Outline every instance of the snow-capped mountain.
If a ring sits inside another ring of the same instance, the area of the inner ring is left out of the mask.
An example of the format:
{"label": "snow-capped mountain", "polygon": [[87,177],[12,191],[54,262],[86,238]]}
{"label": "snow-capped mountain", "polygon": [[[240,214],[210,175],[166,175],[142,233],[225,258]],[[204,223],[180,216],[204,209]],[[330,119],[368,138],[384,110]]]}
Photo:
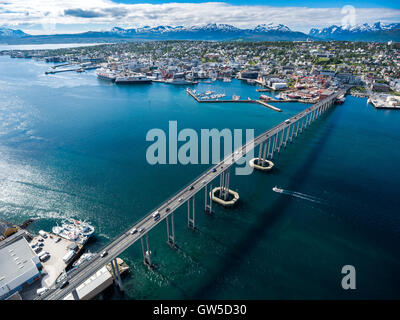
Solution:
{"label": "snow-capped mountain", "polygon": [[27,34],[20,30],[15,30],[3,27],[0,27],[0,37],[22,37],[27,36]]}
{"label": "snow-capped mountain", "polygon": [[308,36],[300,32],[295,32],[285,25],[271,23],[258,25],[254,28],[243,29],[227,24],[218,24],[214,23],[200,26],[192,26],[188,27],[180,26],[158,26],[154,27],[146,26],[138,28],[126,29],[115,27],[111,29],[108,33],[119,37],[133,37],[141,39],[147,38],[158,39],[177,39],[200,40],[227,40],[234,39],[263,40],[269,41],[278,40],[306,40]]}
{"label": "snow-capped mountain", "polygon": [[314,28],[310,30],[309,35],[315,37],[323,39],[342,40],[359,40],[380,41],[378,40],[386,41],[386,38],[392,37],[397,38],[400,30],[400,23],[394,23],[388,24],[377,22],[373,24],[364,23],[352,26],[341,26],[333,25],[327,28],[319,29]]}
{"label": "snow-capped mountain", "polygon": [[288,27],[282,24],[278,24],[271,23],[267,24],[261,24],[256,26],[253,30],[253,31],[257,32],[261,32],[278,31],[287,32],[291,32],[291,29]]}

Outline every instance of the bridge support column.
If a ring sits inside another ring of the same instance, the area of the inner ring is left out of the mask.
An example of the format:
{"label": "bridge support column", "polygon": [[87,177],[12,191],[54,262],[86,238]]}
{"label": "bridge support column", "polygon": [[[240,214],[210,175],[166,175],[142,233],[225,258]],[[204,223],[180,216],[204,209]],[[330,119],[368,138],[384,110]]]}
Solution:
{"label": "bridge support column", "polygon": [[284,130],[283,128],[280,132],[280,140],[278,148],[278,155],[280,152],[280,150],[283,143],[284,131]]}
{"label": "bridge support column", "polygon": [[295,137],[299,136],[298,135],[299,128],[300,124],[299,120],[296,121],[296,126]]}
{"label": "bridge support column", "polygon": [[[174,213],[171,213],[170,215],[166,217],[167,233],[167,237],[168,237],[167,241],[168,245],[172,248],[176,248],[175,238],[175,234],[174,217]],[[171,220],[171,221],[168,220],[172,219]]]}
{"label": "bridge support column", "polygon": [[292,143],[293,139],[293,129],[294,129],[293,127],[293,123],[289,125],[289,134],[290,132],[289,138],[289,142]]}
{"label": "bridge support column", "polygon": [[301,124],[300,133],[302,133],[304,129],[304,125],[305,121],[304,115],[300,120],[301,120]]}
{"label": "bridge support column", "polygon": [[276,134],[271,138],[273,139],[272,142],[271,158],[272,160],[273,158],[274,153],[276,149],[277,134]]}
{"label": "bridge support column", "polygon": [[151,252],[149,246],[148,235],[147,232],[145,236],[146,238],[146,250],[145,247],[144,241],[142,236],[141,239],[142,249],[144,260],[144,264],[150,269],[154,268],[153,267],[151,260]]}
{"label": "bridge support column", "polygon": [[[229,168],[220,174],[220,187],[215,188],[211,190],[210,195],[211,199],[216,202],[224,206],[233,206],[239,198],[239,194],[238,193],[234,191],[229,189],[230,175],[230,170]],[[233,196],[233,199],[230,200],[228,199],[229,195]],[[218,196],[214,195],[218,190]],[[255,158],[250,161],[250,163],[254,160],[258,160]]]}
{"label": "bridge support column", "polygon": [[120,291],[122,292],[124,291],[123,288],[121,277],[117,261],[117,259],[116,258],[111,261],[111,265],[115,267],[115,271],[117,278],[114,278],[115,282],[116,281]]}
{"label": "bridge support column", "polygon": [[[266,160],[266,156],[267,148],[268,144],[267,146],[267,141],[265,141],[264,146],[264,148],[262,158],[264,160]],[[261,162],[260,160],[259,165]]]}
{"label": "bridge support column", "polygon": [[[205,188],[205,213],[212,214],[212,202],[211,195],[209,198],[208,185],[206,185]],[[210,186],[210,193],[212,190],[212,183]]]}
{"label": "bridge support column", "polygon": [[[195,195],[193,195],[193,197],[187,201],[188,205],[188,228],[191,229],[195,230]],[[192,211],[190,208],[190,201],[192,198]]]}
{"label": "bridge support column", "polygon": [[289,134],[289,127],[286,127],[286,131],[284,144],[284,148],[286,148],[288,140]]}

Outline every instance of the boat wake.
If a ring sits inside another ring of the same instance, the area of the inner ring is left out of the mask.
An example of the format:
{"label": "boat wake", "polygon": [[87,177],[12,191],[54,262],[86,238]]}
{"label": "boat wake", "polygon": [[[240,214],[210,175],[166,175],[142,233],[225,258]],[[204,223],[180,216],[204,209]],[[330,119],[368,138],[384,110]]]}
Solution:
{"label": "boat wake", "polygon": [[294,191],[287,190],[279,188],[275,186],[275,187],[271,189],[275,192],[287,195],[298,198],[304,200],[317,203],[325,203],[325,201],[316,197],[298,192]]}

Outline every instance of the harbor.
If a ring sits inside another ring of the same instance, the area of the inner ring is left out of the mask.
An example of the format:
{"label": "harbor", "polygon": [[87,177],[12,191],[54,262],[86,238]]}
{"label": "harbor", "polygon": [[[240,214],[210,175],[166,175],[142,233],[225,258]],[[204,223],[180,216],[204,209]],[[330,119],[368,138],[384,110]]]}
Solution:
{"label": "harbor", "polygon": [[282,110],[278,108],[260,100],[254,100],[249,98],[246,100],[241,100],[239,96],[233,96],[232,99],[220,99],[217,97],[213,98],[212,96],[208,99],[202,99],[197,96],[195,91],[188,88],[187,87],[186,91],[189,95],[195,99],[197,103],[256,103],[273,110],[278,112],[282,112]]}

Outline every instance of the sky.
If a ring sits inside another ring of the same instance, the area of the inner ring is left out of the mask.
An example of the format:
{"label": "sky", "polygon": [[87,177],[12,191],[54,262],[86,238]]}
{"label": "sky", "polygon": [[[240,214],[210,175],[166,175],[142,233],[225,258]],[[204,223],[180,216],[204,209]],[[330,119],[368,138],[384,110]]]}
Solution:
{"label": "sky", "polygon": [[174,26],[197,26],[212,23],[221,23],[230,24],[240,28],[252,28],[259,24],[266,24],[270,23],[283,24],[295,31],[308,32],[312,27],[321,28],[333,25],[372,23],[379,21],[386,23],[400,22],[400,1],[384,0],[325,1],[309,0],[283,0],[279,1],[245,0],[214,1],[182,0],[167,1],[158,0],[0,0],[0,26],[22,30],[27,33],[34,34],[75,33],[90,31],[109,30],[113,27],[132,28],[147,26],[169,25]]}

